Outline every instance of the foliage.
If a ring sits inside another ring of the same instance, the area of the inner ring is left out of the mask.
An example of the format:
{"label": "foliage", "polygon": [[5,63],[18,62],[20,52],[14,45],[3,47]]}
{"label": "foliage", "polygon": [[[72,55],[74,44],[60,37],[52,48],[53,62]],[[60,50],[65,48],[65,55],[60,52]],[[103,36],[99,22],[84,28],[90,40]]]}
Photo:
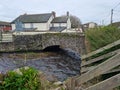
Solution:
{"label": "foliage", "polygon": [[0,86],[0,90],[38,90],[38,89],[40,85],[40,83],[38,77],[37,78],[38,73],[35,69],[31,68],[25,69],[26,68],[21,68],[19,73],[14,71],[9,71],[5,77],[3,82]]}
{"label": "foliage", "polygon": [[[71,27],[73,28],[77,28],[82,26],[81,19],[80,21],[79,17],[72,15],[70,15]],[[64,16],[60,16],[62,17],[66,17],[66,15],[62,15]]]}
{"label": "foliage", "polygon": [[92,51],[102,47],[108,44],[120,39],[120,34],[119,36],[120,32],[120,29],[116,27],[112,26],[107,26],[103,27],[99,27],[87,30],[85,33],[86,39],[89,43],[90,47],[90,51]]}
{"label": "foliage", "polygon": [[73,28],[77,28],[81,26],[82,25],[80,19],[78,17],[71,15],[70,14],[71,26]]}
{"label": "foliage", "polygon": [[[54,84],[54,82],[50,82],[46,79],[45,75],[41,72],[39,72],[36,70],[32,68],[26,67],[28,68],[24,67],[26,68],[21,68],[14,71],[9,71],[4,78],[3,82],[1,83],[0,84],[0,90],[54,90],[59,87],[60,87],[62,86],[58,85]],[[62,88],[61,88],[61,90],[65,90]]]}

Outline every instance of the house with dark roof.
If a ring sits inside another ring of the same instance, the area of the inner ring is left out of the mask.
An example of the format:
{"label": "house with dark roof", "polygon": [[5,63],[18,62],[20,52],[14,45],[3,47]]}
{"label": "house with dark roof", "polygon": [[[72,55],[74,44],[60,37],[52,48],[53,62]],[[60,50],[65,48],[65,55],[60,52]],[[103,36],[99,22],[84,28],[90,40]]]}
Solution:
{"label": "house with dark roof", "polygon": [[41,31],[45,31],[50,29],[50,24],[54,17],[53,13],[47,13],[43,14],[27,14],[21,15],[11,22],[12,28],[12,30],[23,31],[34,30]]}
{"label": "house with dark roof", "polygon": [[12,28],[12,30],[21,31],[56,31],[61,32],[63,30],[71,28],[71,24],[69,16],[69,14],[67,11],[67,15],[64,17],[56,17],[56,13],[54,12],[50,13],[40,14],[27,14],[21,15],[11,22]]}
{"label": "house with dark roof", "polygon": [[3,31],[7,31],[12,30],[11,26],[9,22],[1,21],[0,22],[0,30]]}
{"label": "house with dark roof", "polygon": [[69,15],[69,13],[68,11],[66,16],[56,17],[52,20],[51,25],[50,31],[59,31],[60,32],[66,29],[70,29],[71,27],[71,23]]}

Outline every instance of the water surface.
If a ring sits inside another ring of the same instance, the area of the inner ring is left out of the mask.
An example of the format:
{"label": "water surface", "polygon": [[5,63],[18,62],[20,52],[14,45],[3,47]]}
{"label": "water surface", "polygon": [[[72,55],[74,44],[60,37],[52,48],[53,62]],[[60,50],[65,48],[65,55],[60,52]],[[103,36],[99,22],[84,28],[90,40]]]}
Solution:
{"label": "water surface", "polygon": [[28,66],[35,68],[38,70],[43,71],[46,76],[48,80],[53,81],[58,80],[62,81],[68,78],[68,77],[75,76],[80,74],[80,60],[76,60],[75,58],[71,58],[70,56],[65,54],[65,53],[58,52],[60,53],[52,52],[41,52],[39,53],[14,53],[10,54],[8,53],[4,53],[0,54],[0,72],[2,73],[6,73],[7,71],[16,69],[21,67]]}

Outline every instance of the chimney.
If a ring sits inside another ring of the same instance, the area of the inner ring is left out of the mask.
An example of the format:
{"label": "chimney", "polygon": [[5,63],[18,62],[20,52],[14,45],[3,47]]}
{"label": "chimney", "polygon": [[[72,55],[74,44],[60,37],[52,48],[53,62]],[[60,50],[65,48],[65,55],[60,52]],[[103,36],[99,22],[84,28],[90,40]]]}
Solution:
{"label": "chimney", "polygon": [[69,12],[67,10],[67,15],[69,18]]}
{"label": "chimney", "polygon": [[25,15],[27,15],[27,13],[22,14]]}
{"label": "chimney", "polygon": [[52,13],[55,19],[56,15],[56,14],[53,10]]}

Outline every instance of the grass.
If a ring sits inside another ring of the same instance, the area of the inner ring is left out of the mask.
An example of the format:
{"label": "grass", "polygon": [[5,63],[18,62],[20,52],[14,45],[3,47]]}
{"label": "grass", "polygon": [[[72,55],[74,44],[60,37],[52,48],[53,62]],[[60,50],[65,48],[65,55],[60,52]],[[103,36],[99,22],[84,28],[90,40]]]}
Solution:
{"label": "grass", "polygon": [[87,43],[88,41],[89,47],[90,47],[88,51],[90,51],[90,52],[98,49],[106,45],[111,43],[120,39],[120,34],[119,36],[120,32],[120,29],[116,28],[118,27],[110,26],[106,26],[104,27],[99,27],[87,30],[86,29],[85,35]]}

